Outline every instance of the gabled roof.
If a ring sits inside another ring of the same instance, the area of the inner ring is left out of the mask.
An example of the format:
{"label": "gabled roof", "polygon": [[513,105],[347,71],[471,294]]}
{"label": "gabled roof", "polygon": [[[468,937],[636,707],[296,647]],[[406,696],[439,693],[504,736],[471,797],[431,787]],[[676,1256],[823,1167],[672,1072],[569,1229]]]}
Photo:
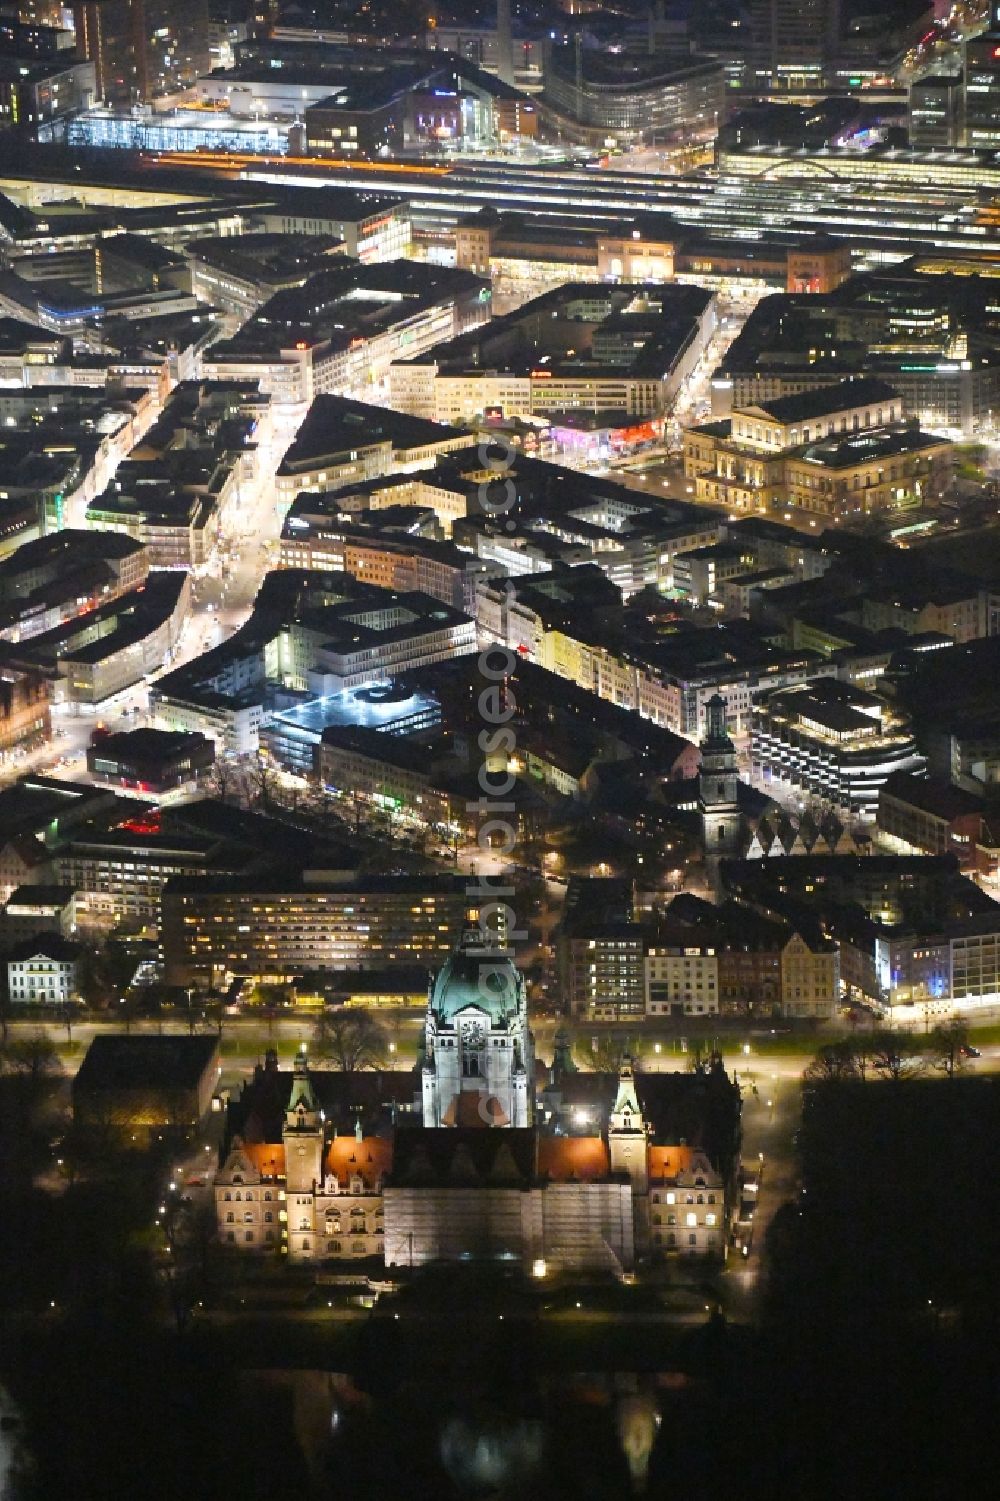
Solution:
{"label": "gabled roof", "polygon": [[346,1188],[353,1175],[360,1174],[367,1188],[375,1189],[380,1180],[391,1171],[393,1160],[393,1140],[371,1136],[363,1137],[360,1141],[353,1135],[340,1135],[334,1137],[328,1145],[324,1166],[325,1175],[336,1178],[340,1186]]}
{"label": "gabled roof", "polygon": [[540,1136],[538,1142],[537,1168],[539,1177],[556,1182],[579,1181],[596,1181],[608,1177],[610,1170],[608,1149],[601,1136]]}

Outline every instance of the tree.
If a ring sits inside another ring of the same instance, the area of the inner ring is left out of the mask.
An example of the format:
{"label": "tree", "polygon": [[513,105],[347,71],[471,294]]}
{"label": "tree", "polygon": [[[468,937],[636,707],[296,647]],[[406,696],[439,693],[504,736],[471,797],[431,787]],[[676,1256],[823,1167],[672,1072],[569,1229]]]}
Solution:
{"label": "tree", "polygon": [[0,1068],[7,1074],[19,1078],[30,1091],[34,1092],[48,1076],[61,1071],[56,1046],[46,1033],[40,1031],[27,1036],[7,1039],[0,1051]]}
{"label": "tree", "polygon": [[853,1057],[856,1071],[859,1078],[863,1081],[867,1079],[868,1073],[873,1064],[877,1043],[877,1035],[863,1030],[858,1030],[851,1038]]}
{"label": "tree", "polygon": [[943,1072],[951,1079],[964,1066],[965,1050],[968,1046],[968,1029],[964,1022],[957,1019],[951,1021],[937,1026],[931,1032],[927,1041],[927,1051],[931,1066]]}
{"label": "tree", "polygon": [[291,1004],[294,998],[294,989],[289,983],[256,981],[253,986],[251,993],[251,1004],[275,1010],[284,1006]]}
{"label": "tree", "polygon": [[209,795],[217,798],[224,803],[228,801],[236,788],[237,780],[233,766],[221,756],[218,755],[205,779],[205,788]]}
{"label": "tree", "polygon": [[842,1039],[822,1046],[806,1069],[804,1076],[807,1082],[814,1083],[855,1079],[863,1076],[860,1072],[853,1039]]}
{"label": "tree", "polygon": [[898,1081],[906,1077],[912,1077],[920,1071],[921,1061],[916,1040],[911,1034],[889,1030],[875,1034],[873,1039],[872,1068],[879,1077]]}
{"label": "tree", "polygon": [[274,806],[279,782],[277,770],[265,753],[258,751],[256,758],[250,762],[246,770],[246,782],[250,799],[266,810]]}
{"label": "tree", "polygon": [[384,1067],[388,1054],[388,1037],[382,1025],[365,1010],[343,1007],[337,1007],[324,1012],[314,1031],[314,1046],[319,1057],[330,1060],[337,1069],[347,1072]]}
{"label": "tree", "polygon": [[78,988],[80,996],[87,1006],[93,1008],[104,1008],[113,1000],[115,987],[114,977],[106,948],[99,948],[87,945],[82,952],[78,975]]}
{"label": "tree", "polygon": [[626,1042],[611,1032],[602,1032],[589,1035],[578,1035],[574,1050],[578,1061],[584,1069],[599,1072],[608,1072],[615,1073],[619,1071],[624,1054],[629,1051]]}

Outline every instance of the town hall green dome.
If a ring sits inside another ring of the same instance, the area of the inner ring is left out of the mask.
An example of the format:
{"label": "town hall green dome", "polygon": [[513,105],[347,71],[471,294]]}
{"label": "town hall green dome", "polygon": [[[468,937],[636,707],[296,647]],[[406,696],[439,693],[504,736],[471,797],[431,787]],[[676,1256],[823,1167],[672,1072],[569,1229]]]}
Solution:
{"label": "town hall green dome", "polygon": [[430,1007],[441,1022],[449,1022],[469,1006],[488,1013],[492,1024],[501,1023],[517,1011],[521,985],[520,977],[510,958],[499,952],[491,952],[480,929],[473,927],[464,933],[458,947],[441,968],[433,982],[430,993]]}

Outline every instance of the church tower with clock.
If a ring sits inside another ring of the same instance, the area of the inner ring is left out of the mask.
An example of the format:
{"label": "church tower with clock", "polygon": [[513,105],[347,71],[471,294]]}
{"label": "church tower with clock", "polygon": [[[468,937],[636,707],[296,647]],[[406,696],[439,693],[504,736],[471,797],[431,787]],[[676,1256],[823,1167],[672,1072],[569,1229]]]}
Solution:
{"label": "church tower with clock", "polygon": [[470,1126],[526,1127],[534,1123],[534,1048],[528,1024],[525,984],[506,951],[496,947],[481,927],[471,925],[430,986],[426,1017],[422,1077],[422,1122],[425,1127]]}

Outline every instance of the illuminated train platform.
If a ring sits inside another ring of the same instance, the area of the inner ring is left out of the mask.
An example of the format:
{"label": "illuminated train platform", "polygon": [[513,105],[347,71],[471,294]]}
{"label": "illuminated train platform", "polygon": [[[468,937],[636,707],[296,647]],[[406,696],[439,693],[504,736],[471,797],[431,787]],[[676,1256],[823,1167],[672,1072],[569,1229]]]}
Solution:
{"label": "illuminated train platform", "polygon": [[[198,152],[150,154],[139,159],[152,170],[195,171],[278,185],[384,190],[387,183],[408,200],[415,229],[429,231],[451,230],[460,218],[486,207],[534,216],[568,227],[612,225],[645,214],[671,215],[680,227],[715,238],[764,239],[778,232],[806,238],[821,233],[835,234],[851,242],[855,266],[874,269],[920,252],[1000,260],[1000,226],[990,220],[988,184],[982,176],[974,188],[968,176],[938,184],[928,163],[923,184],[882,176],[873,169],[870,179],[858,178],[856,161],[849,179],[815,173],[807,161],[796,175],[794,163],[782,162],[780,171],[751,177],[733,172],[721,176],[659,177],[580,166],[468,161],[446,165],[396,161],[369,163],[307,157]],[[1000,190],[1000,157],[992,167]]]}

